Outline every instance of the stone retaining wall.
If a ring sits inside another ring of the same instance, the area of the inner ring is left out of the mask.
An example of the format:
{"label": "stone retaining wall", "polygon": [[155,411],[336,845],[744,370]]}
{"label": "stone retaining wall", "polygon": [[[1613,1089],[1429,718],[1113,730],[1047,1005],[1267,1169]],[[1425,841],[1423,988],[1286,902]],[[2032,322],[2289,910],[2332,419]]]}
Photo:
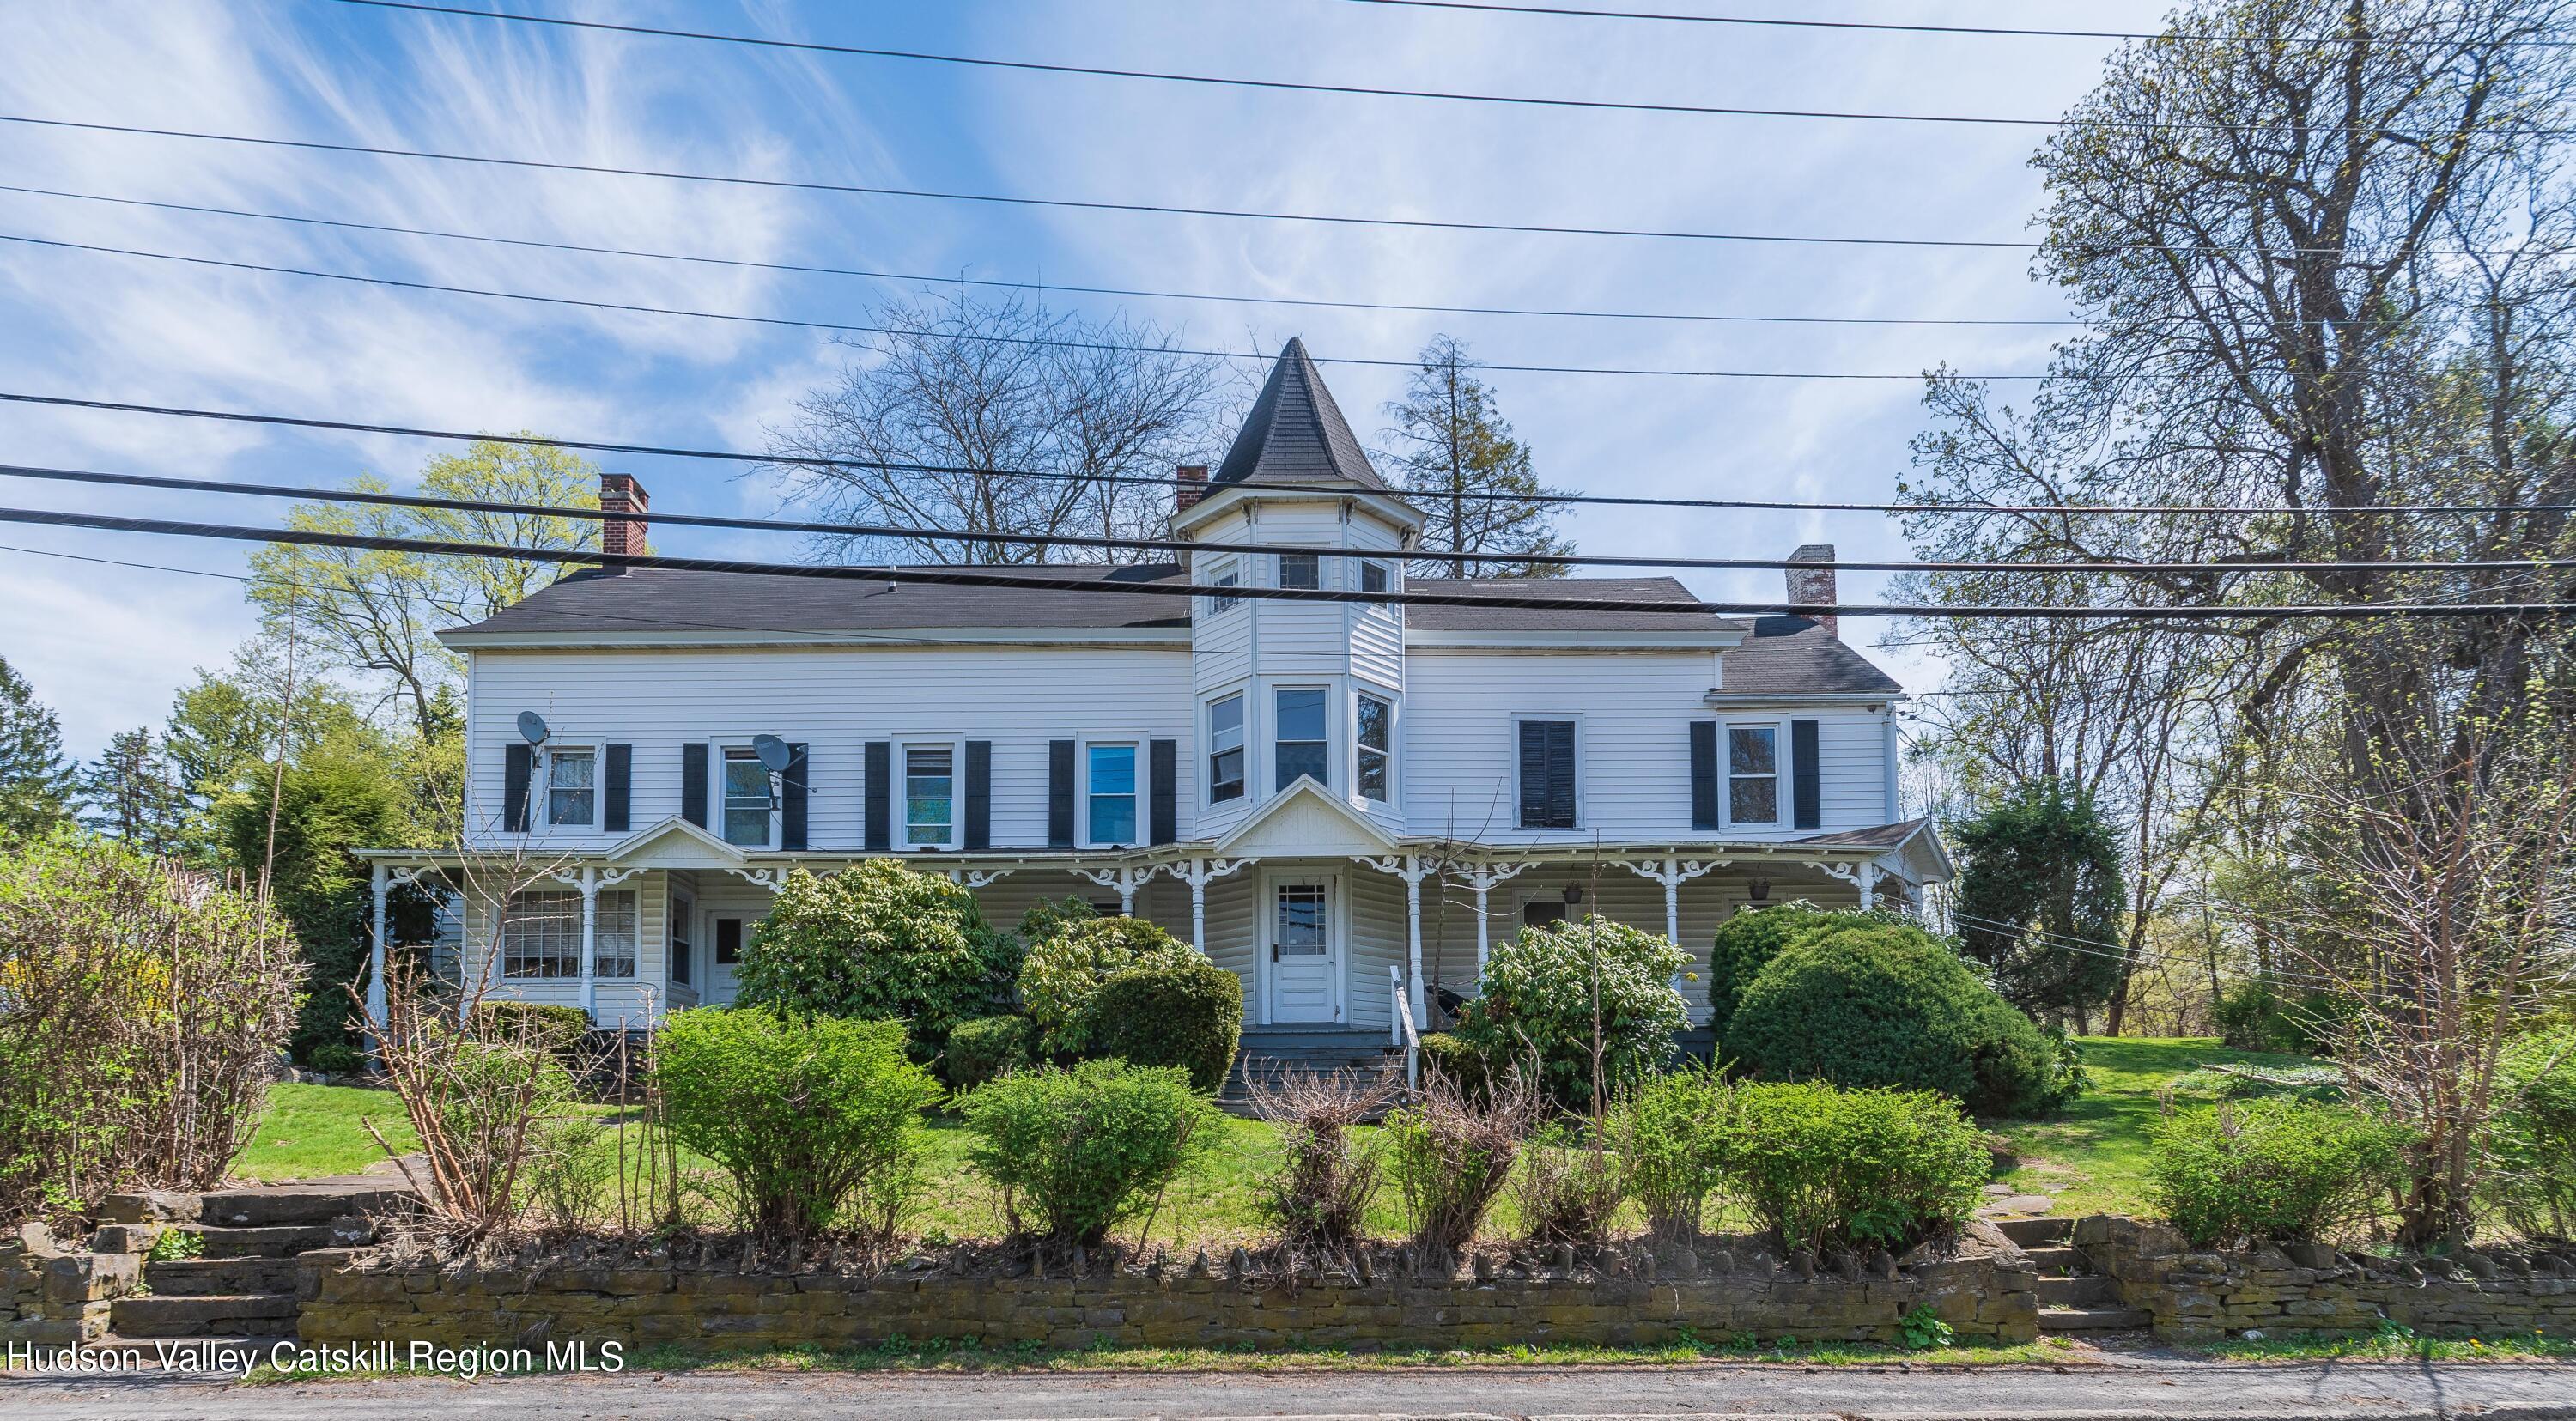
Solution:
{"label": "stone retaining wall", "polygon": [[2123,1301],[2150,1314],[2160,1340],[2204,1341],[2247,1330],[2368,1332],[2387,1320],[2433,1335],[2576,1334],[2576,1253],[2557,1249],[2515,1253],[2466,1251],[2449,1258],[2388,1259],[2348,1255],[2322,1243],[2219,1252],[2193,1249],[2171,1225],[2097,1215],[2077,1221],[2073,1240],[2096,1270],[2115,1279]]}
{"label": "stone retaining wall", "polygon": [[60,1246],[42,1223],[29,1223],[0,1238],[0,1343],[21,1342],[44,1346],[65,1346],[93,1342],[106,1334],[113,1300],[134,1291],[140,1279],[141,1256],[132,1252],[86,1252]]}
{"label": "stone retaining wall", "polygon": [[1927,1304],[1965,1340],[2017,1344],[2037,1337],[2036,1276],[2017,1254],[1925,1262],[1856,1279],[1758,1263],[1687,1276],[1382,1278],[1264,1286],[1224,1276],[981,1277],[899,1269],[884,1273],[741,1273],[648,1266],[449,1268],[392,1264],[370,1251],[332,1250],[302,1255],[300,1333],[308,1345],[380,1342],[528,1346],[577,1340],[753,1349],[792,1345],[865,1346],[889,1339],[979,1339],[986,1345],[1402,1349],[1550,1344],[1651,1345],[1689,1332],[1711,1340],[1749,1332],[1766,1339],[1897,1342],[1901,1318]]}

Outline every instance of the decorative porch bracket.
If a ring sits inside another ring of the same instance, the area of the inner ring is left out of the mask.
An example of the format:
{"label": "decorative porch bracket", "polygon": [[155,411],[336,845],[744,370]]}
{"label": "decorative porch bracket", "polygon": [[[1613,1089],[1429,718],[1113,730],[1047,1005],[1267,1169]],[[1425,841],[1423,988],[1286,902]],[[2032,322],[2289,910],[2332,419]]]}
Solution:
{"label": "decorative porch bracket", "polygon": [[1854,884],[1858,890],[1860,910],[1869,911],[1874,907],[1876,882],[1882,871],[1873,861],[1847,865],[1840,865],[1828,862],[1818,865],[1821,871],[1830,876]]}
{"label": "decorative porch bracket", "polygon": [[1483,863],[1466,867],[1461,872],[1474,892],[1476,929],[1476,963],[1480,983],[1489,955],[1489,923],[1488,900],[1491,889],[1534,866],[1529,860],[1509,863]]}
{"label": "decorative porch bracket", "polygon": [[1097,870],[1076,867],[1073,871],[1080,876],[1102,887],[1116,889],[1120,895],[1122,916],[1132,916],[1135,892],[1170,865],[1152,864],[1139,866],[1123,864],[1113,868]]}
{"label": "decorative porch bracket", "polygon": [[1406,888],[1408,925],[1408,997],[1413,1019],[1422,1019],[1426,1010],[1422,964],[1421,907],[1421,881],[1437,871],[1437,862],[1418,854],[1378,857],[1354,856],[1354,861],[1381,872],[1402,878]]}
{"label": "decorative porch bracket", "polygon": [[1618,860],[1619,865],[1631,872],[1656,883],[1663,888],[1668,942],[1680,945],[1678,906],[1678,891],[1681,885],[1724,866],[1731,860],[1680,860],[1670,857],[1660,860]]}
{"label": "decorative porch bracket", "polygon": [[1191,897],[1192,943],[1202,954],[1206,954],[1205,911],[1205,894],[1207,883],[1235,873],[1250,865],[1249,859],[1191,858],[1169,867],[1173,876],[1189,886]]}

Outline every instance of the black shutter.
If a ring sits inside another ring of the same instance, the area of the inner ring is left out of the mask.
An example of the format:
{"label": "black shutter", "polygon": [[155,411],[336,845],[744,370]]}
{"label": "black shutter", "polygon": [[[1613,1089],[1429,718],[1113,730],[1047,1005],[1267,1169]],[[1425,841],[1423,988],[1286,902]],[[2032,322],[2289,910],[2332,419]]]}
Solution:
{"label": "black shutter", "polygon": [[864,750],[864,846],[871,850],[888,850],[891,846],[891,742],[866,742]]}
{"label": "black shutter", "polygon": [[602,790],[604,798],[602,817],[602,830],[613,833],[627,833],[631,825],[632,746],[628,744],[610,744],[605,747]]}
{"label": "black shutter", "polygon": [[1071,740],[1056,740],[1049,743],[1048,806],[1048,843],[1051,848],[1069,849],[1075,846],[1074,793],[1075,743]]}
{"label": "black shutter", "polygon": [[807,742],[791,743],[789,764],[781,777],[781,849],[786,850],[805,850],[808,846],[809,765]]}
{"label": "black shutter", "polygon": [[1790,723],[1794,796],[1794,828],[1815,829],[1821,826],[1819,745],[1819,722],[1812,720],[1794,720]]}
{"label": "black shutter", "polygon": [[1576,734],[1573,722],[1551,722],[1548,749],[1550,827],[1577,828],[1575,749]]}
{"label": "black shutter", "polygon": [[530,830],[530,791],[532,747],[524,743],[507,745],[505,756],[505,781],[502,811],[504,831],[524,833]]}
{"label": "black shutter", "polygon": [[683,744],[681,756],[681,816],[685,821],[702,828],[708,827],[709,763],[709,746],[702,741]]}
{"label": "black shutter", "polygon": [[1690,788],[1691,820],[1694,830],[1715,830],[1720,828],[1717,745],[1717,724],[1712,721],[1693,721],[1689,727]]}
{"label": "black shutter", "polygon": [[965,748],[964,847],[968,851],[985,850],[991,848],[991,741],[967,741]]}
{"label": "black shutter", "polygon": [[1148,842],[1154,846],[1176,842],[1176,818],[1177,741],[1168,739],[1150,741],[1150,832]]}

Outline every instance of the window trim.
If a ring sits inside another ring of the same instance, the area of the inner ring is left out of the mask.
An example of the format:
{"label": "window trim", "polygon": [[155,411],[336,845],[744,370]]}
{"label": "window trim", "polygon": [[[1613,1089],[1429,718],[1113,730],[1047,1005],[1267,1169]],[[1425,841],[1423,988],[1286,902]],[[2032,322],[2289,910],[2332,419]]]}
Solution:
{"label": "window trim", "polygon": [[[1326,586],[1326,572],[1323,555],[1310,552],[1284,552],[1273,555],[1274,586],[1281,589],[1306,590],[1323,590]],[[1287,578],[1287,566],[1293,558],[1313,566],[1313,581],[1309,583],[1290,584]]]}
{"label": "window trim", "polygon": [[[890,847],[893,852],[931,852],[956,851],[962,848],[966,791],[965,746],[967,737],[961,734],[923,734],[890,737],[889,831]],[[950,836],[944,844],[910,843],[908,751],[914,748],[946,748],[951,754]]]}
{"label": "window trim", "polygon": [[[1201,579],[1208,585],[1234,587],[1242,585],[1243,564],[1239,556],[1229,555],[1211,561]],[[1242,598],[1224,595],[1211,595],[1201,599],[1205,604],[1202,615],[1212,618],[1234,610],[1242,605]]]}
{"label": "window trim", "polygon": [[[644,924],[642,892],[633,888],[601,888],[594,891],[592,909],[591,960],[593,980],[607,982],[635,982],[641,979],[643,960]],[[632,904],[633,926],[624,960],[628,966],[623,973],[611,974],[600,969],[606,905],[610,898],[622,898]]]}
{"label": "window trim", "polygon": [[726,797],[725,768],[729,755],[738,751],[759,763],[749,735],[738,739],[727,737],[710,741],[710,770],[709,803],[713,834],[719,840],[745,851],[775,852],[780,848],[783,825],[783,791],[774,793],[768,813],[767,837],[760,844],[736,844],[725,835]]}
{"label": "window trim", "polygon": [[[1350,708],[1350,792],[1355,801],[1390,809],[1396,808],[1401,794],[1400,753],[1403,714],[1400,694],[1383,687],[1363,682],[1354,684]],[[1366,795],[1361,770],[1364,754],[1369,753],[1361,743],[1360,702],[1364,699],[1377,701],[1386,707],[1386,744],[1379,752],[1385,760],[1385,798],[1372,798]]]}
{"label": "window trim", "polygon": [[[1514,831],[1539,834],[1585,832],[1588,822],[1586,758],[1589,732],[1582,712],[1529,710],[1512,712],[1505,751],[1511,772]],[[1522,722],[1572,722],[1574,738],[1574,824],[1570,826],[1533,827],[1522,825],[1519,820],[1522,795],[1520,739]]]}
{"label": "window trim", "polygon": [[[502,897],[500,907],[501,918],[492,935],[500,980],[525,982],[580,981],[582,964],[580,889],[532,886],[515,889]],[[533,922],[568,923],[564,933],[569,945],[565,951],[549,953],[540,958],[513,952],[512,930]],[[534,894],[569,902],[569,915],[520,915],[513,906],[520,900]],[[528,960],[568,964],[568,970],[516,972],[510,967],[513,956],[528,956]]]}
{"label": "window trim", "polygon": [[[1253,684],[1239,683],[1202,696],[1196,729],[1205,787],[1206,804],[1211,808],[1250,801],[1249,785],[1254,781],[1254,756],[1255,732]],[[1242,757],[1240,787],[1233,795],[1219,798],[1216,793],[1217,786],[1215,733],[1212,724],[1212,712],[1215,705],[1229,699],[1241,700],[1240,742],[1236,752]]]}
{"label": "window trim", "polygon": [[[1718,755],[1720,824],[1726,829],[1743,828],[1773,830],[1785,828],[1792,822],[1793,811],[1789,801],[1792,791],[1788,762],[1790,751],[1787,719],[1761,718],[1718,719]],[[1737,820],[1734,811],[1731,735],[1735,729],[1767,729],[1773,733],[1774,768],[1769,778],[1774,782],[1774,817],[1769,820]]]}
{"label": "window trim", "polygon": [[[1077,844],[1086,849],[1142,848],[1151,836],[1150,816],[1152,801],[1150,738],[1140,733],[1104,733],[1076,737],[1074,790],[1077,810]],[[1096,838],[1091,829],[1091,752],[1094,747],[1125,747],[1134,754],[1135,839],[1131,842],[1115,842]]]}
{"label": "window trim", "polygon": [[[1338,743],[1337,704],[1342,698],[1336,695],[1336,685],[1333,681],[1290,678],[1266,683],[1270,711],[1263,740],[1269,777],[1273,785],[1270,797],[1285,792],[1287,786],[1280,783],[1278,764],[1280,740],[1279,694],[1286,691],[1316,691],[1321,696],[1325,722],[1321,741],[1326,780],[1321,787],[1329,793],[1334,790],[1329,778],[1335,759],[1334,746]],[[1319,743],[1301,740],[1295,744]]]}
{"label": "window trim", "polygon": [[[1396,590],[1396,572],[1394,566],[1389,560],[1376,558],[1355,558],[1356,570],[1353,576],[1353,584],[1355,589],[1364,593],[1385,593]],[[1373,572],[1379,575],[1382,585],[1374,588],[1367,586],[1368,576]]]}
{"label": "window trim", "polygon": [[[589,740],[553,741],[550,737],[549,743],[539,749],[531,774],[529,817],[532,832],[540,835],[554,830],[597,831],[604,819],[606,742]],[[551,818],[553,765],[560,751],[587,754],[592,759],[591,814],[587,820],[556,823]]]}

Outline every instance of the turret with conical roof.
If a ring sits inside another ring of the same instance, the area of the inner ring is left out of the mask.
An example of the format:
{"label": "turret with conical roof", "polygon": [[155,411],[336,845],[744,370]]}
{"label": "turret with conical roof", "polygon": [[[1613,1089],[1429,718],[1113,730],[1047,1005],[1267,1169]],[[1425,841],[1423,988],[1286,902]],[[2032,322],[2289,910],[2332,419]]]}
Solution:
{"label": "turret with conical roof", "polygon": [[1301,339],[1292,337],[1285,345],[1244,424],[1211,481],[1219,487],[1230,483],[1339,485],[1392,493],[1391,487],[1377,474],[1322,378]]}

